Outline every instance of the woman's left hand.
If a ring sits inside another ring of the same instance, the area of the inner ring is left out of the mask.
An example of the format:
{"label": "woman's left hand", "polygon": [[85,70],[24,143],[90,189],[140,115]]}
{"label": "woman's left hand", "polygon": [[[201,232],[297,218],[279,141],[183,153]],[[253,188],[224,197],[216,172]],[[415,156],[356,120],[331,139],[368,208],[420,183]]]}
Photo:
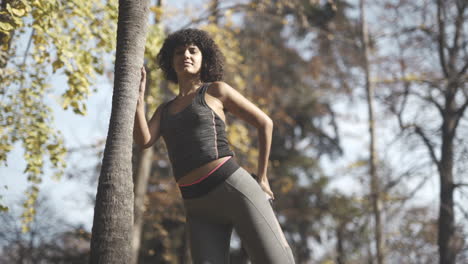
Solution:
{"label": "woman's left hand", "polygon": [[141,75],[139,87],[139,92],[138,103],[143,105],[145,96],[146,80],[146,73],[145,66],[142,66],[141,71]]}
{"label": "woman's left hand", "polygon": [[267,177],[262,177],[262,178],[259,182],[259,184],[264,192],[267,194],[272,198],[270,199],[274,199],[274,195],[270,187]]}

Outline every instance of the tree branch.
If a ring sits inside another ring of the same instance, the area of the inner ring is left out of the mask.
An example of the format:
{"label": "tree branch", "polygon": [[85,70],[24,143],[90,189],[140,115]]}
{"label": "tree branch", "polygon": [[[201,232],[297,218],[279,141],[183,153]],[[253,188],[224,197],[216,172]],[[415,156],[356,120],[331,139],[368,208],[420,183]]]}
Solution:
{"label": "tree branch", "polygon": [[[398,121],[401,129],[404,130],[408,127],[403,123],[402,114],[406,106],[407,100],[408,102],[408,97],[410,89],[410,83],[408,82],[404,82],[404,89],[403,100],[401,106],[399,110],[395,109],[397,116]],[[402,69],[402,73],[404,73],[404,69]]]}
{"label": "tree branch", "polygon": [[[215,13],[217,14],[216,19],[218,19],[223,16],[221,14],[225,11],[239,11],[243,9],[247,9],[252,6],[249,4],[235,4],[237,5],[227,6],[229,7],[220,8],[218,7]],[[213,10],[208,9],[204,14],[200,15],[200,17],[196,19],[191,20],[190,22],[180,28],[186,28],[190,26],[191,25],[199,23],[208,20],[210,16],[213,16]]]}
{"label": "tree branch", "polygon": [[468,218],[468,213],[461,204],[457,202],[456,204],[458,208],[462,213],[467,220]]}
{"label": "tree branch", "polygon": [[422,180],[418,183],[416,187],[409,191],[409,194],[406,195],[401,198],[398,204],[395,203],[396,207],[397,206],[399,207],[392,210],[389,210],[389,214],[390,218],[394,216],[397,213],[402,211],[400,210],[404,207],[405,203],[412,199],[426,182],[428,181],[431,176],[429,175],[425,175]]}
{"label": "tree branch", "polygon": [[[396,178],[388,181],[383,187],[381,191],[384,192],[390,192],[391,189],[396,186],[407,177],[412,177],[419,171],[417,170],[421,170],[425,167],[427,167],[426,163],[422,164],[420,164],[416,166],[410,168],[406,171],[404,172]],[[427,179],[423,180],[419,185],[418,183],[418,188],[417,188],[411,192],[416,192],[420,186],[421,188],[422,184],[424,184]]]}
{"label": "tree branch", "polygon": [[459,183],[454,183],[453,185],[453,189],[461,187],[468,187],[468,183],[461,182]]}
{"label": "tree branch", "polygon": [[23,64],[24,67],[26,64],[27,57],[29,52],[29,50],[31,46],[32,41],[35,33],[35,29],[33,28],[30,35],[26,49],[24,55],[22,64]]}
{"label": "tree branch", "polygon": [[463,76],[466,72],[468,68],[468,58],[467,60],[466,58],[465,63],[461,70],[457,73],[457,77],[459,78]]}
{"label": "tree branch", "polygon": [[463,105],[457,110],[456,115],[456,123],[458,124],[459,119],[460,120],[468,106],[468,98],[467,98]]}
{"label": "tree branch", "polygon": [[401,78],[391,79],[385,79],[373,81],[373,83],[380,84],[384,84],[402,82],[406,85],[408,86],[407,91],[408,94],[414,95],[419,98],[434,105],[439,111],[442,116],[443,112],[443,108],[441,104],[436,101],[434,97],[431,95],[429,90],[427,97],[416,92],[409,89],[409,83],[412,82],[419,82],[430,85],[430,88],[434,88],[438,90],[440,90],[435,82],[439,81],[440,82],[444,80],[443,78],[433,80],[429,80],[421,78],[416,78],[409,76],[405,76]]}
{"label": "tree branch", "polygon": [[409,93],[413,95],[414,95],[419,98],[434,105],[438,110],[441,115],[442,117],[443,115],[443,110],[444,112],[442,105],[435,100],[430,94],[426,96],[421,95],[418,93],[414,91]]}
{"label": "tree branch", "polygon": [[461,6],[457,4],[457,16],[455,20],[455,29],[452,47],[449,47],[449,65],[454,65],[450,67],[454,67],[456,58],[459,50],[458,39],[459,41],[460,32],[463,26],[464,18],[464,13],[466,5],[464,0],[463,3]]}
{"label": "tree branch", "polygon": [[445,44],[445,25],[443,16],[442,11],[443,13],[443,7],[442,0],[437,0],[437,12],[438,30],[439,28],[437,40],[438,38],[438,47],[440,63],[444,74],[447,78],[449,78],[449,74],[447,68],[445,54],[444,49],[446,45]]}
{"label": "tree branch", "polygon": [[417,125],[413,125],[414,127],[415,133],[420,136],[427,148],[429,153],[432,160],[436,165],[439,171],[441,170],[441,167],[440,162],[437,158],[434,149],[434,147],[427,136],[425,134],[423,130]]}

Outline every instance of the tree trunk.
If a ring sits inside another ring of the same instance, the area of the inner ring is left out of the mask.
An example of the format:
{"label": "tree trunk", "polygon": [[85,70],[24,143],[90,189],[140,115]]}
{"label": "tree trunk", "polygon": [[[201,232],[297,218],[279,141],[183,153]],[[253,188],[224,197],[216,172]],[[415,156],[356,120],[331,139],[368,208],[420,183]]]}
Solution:
{"label": "tree trunk", "polygon": [[336,247],[336,252],[337,256],[336,261],[337,264],[345,264],[345,253],[343,244],[344,240],[345,224],[343,223],[339,223],[337,228],[336,231],[336,240],[337,238]]}
{"label": "tree trunk", "polygon": [[[455,121],[453,117],[454,100],[453,96],[446,96],[446,113],[443,118],[441,155],[439,171],[440,181],[440,200],[438,226],[438,242],[440,259],[439,264],[455,264],[455,260],[457,252],[455,233],[454,204],[453,197],[454,184],[453,179],[453,146],[455,126]],[[450,88],[448,88],[448,93],[450,94]]]}
{"label": "tree trunk", "polygon": [[131,263],[132,253],[131,248],[133,220],[133,192],[131,160],[133,139],[132,134],[138,91],[138,86],[140,78],[140,69],[143,64],[143,59],[146,37],[148,10],[148,0],[119,0],[119,13],[117,33],[117,43],[115,69],[114,89],[112,101],[112,111],[97,192],[92,232],[90,263]]}
{"label": "tree trunk", "polygon": [[152,164],[153,160],[154,152],[152,148],[147,149],[143,150],[137,162],[136,174],[134,184],[135,184],[134,193],[135,197],[134,202],[134,222],[132,244],[132,259],[134,264],[138,263],[138,259],[139,251],[141,243],[141,234],[142,228],[144,221],[144,215],[145,207],[144,202],[147,191],[148,181],[150,177]]}
{"label": "tree trunk", "polygon": [[440,203],[439,208],[438,231],[438,242],[440,258],[439,264],[454,264],[456,255],[455,241],[454,211],[453,213],[453,188],[452,161],[448,156],[453,155],[453,141],[450,143],[448,139],[443,142],[440,177]]}
{"label": "tree trunk", "polygon": [[[461,102],[459,109],[457,106],[457,93],[463,88],[463,77],[468,67],[468,62],[466,62],[466,58],[461,60],[460,69],[457,69],[457,56],[462,56],[464,48],[463,44],[459,45],[463,38],[464,20],[466,7],[466,3],[462,1],[458,4],[437,0],[437,17],[438,33],[437,31],[438,51],[440,65],[447,82],[444,93],[445,95],[445,104],[443,109],[441,110],[443,122],[441,127],[442,133],[442,142],[440,155],[440,161],[438,165],[440,180],[440,203],[439,208],[438,231],[439,264],[455,264],[457,255],[462,246],[458,243],[455,228],[454,205],[454,191],[455,185],[453,177],[454,147],[454,143],[458,122],[463,115],[468,105],[468,98]],[[448,14],[449,10],[456,10],[455,18],[448,19]],[[450,21],[454,21],[453,27],[449,26]],[[453,39],[449,38],[452,34]]]}
{"label": "tree trunk", "polygon": [[360,0],[360,11],[362,31],[361,37],[363,48],[363,56],[365,76],[367,103],[368,104],[369,130],[370,140],[369,149],[370,159],[369,157],[370,177],[370,189],[375,226],[374,230],[375,236],[376,253],[377,263],[384,264],[383,243],[382,232],[380,190],[378,182],[377,169],[377,164],[375,141],[375,125],[373,105],[374,92],[372,84],[370,81],[369,50],[368,42],[369,43],[368,31],[365,16],[364,5],[365,0]]}

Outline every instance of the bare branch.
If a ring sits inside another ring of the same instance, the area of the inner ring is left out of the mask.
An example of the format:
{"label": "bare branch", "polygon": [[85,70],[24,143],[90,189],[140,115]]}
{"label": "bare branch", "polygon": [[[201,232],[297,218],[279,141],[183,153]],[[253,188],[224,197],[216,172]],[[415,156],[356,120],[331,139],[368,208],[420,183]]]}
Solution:
{"label": "bare branch", "polygon": [[420,94],[415,91],[413,91],[409,93],[413,95],[414,95],[419,98],[425,101],[434,105],[438,110],[442,117],[443,113],[443,106],[439,103],[429,94],[426,96]]}
{"label": "bare branch", "polygon": [[[409,177],[413,177],[417,172],[423,168],[427,167],[428,165],[425,161],[423,164],[419,164],[416,166],[412,167],[394,179],[388,181],[382,189],[383,192],[390,192],[392,188],[396,186],[406,178]],[[421,184],[424,184],[425,180],[417,186],[421,187]],[[415,192],[418,190],[416,189],[411,192]]]}
{"label": "bare branch", "polygon": [[462,77],[466,72],[468,68],[468,60],[466,57],[465,59],[465,63],[461,70],[457,73],[457,77]]}
{"label": "bare branch", "polygon": [[[223,15],[219,15],[225,13],[224,11],[232,11],[236,12],[239,11],[246,10],[252,6],[249,4],[237,4],[232,6],[224,7],[222,8],[218,7],[215,13],[216,14],[216,18],[214,19],[219,19]],[[191,25],[201,23],[201,22],[209,20],[210,17],[213,16],[213,10],[208,9],[207,11],[202,14],[196,19],[194,19],[189,22],[185,25],[180,28],[186,28],[190,26]]]}
{"label": "bare branch", "polygon": [[462,182],[460,183],[454,183],[453,186],[454,190],[455,188],[464,187],[468,187],[468,183],[464,183]]}
{"label": "bare branch", "polygon": [[[404,87],[403,100],[400,109],[392,109],[391,111],[395,113],[397,117],[399,125],[402,130],[404,130],[408,128],[403,122],[402,115],[407,103],[410,89],[410,83],[408,82],[404,82]],[[404,69],[402,69],[402,73],[404,74]]]}
{"label": "bare branch", "polygon": [[427,136],[425,134],[423,130],[418,125],[414,125],[414,129],[416,134],[420,136],[427,148],[430,155],[431,159],[437,167],[440,172],[441,167],[440,162],[437,158],[435,152],[434,147]]}
{"label": "bare branch", "polygon": [[[405,81],[405,90],[403,96],[403,101],[400,109],[396,109],[396,107],[391,107],[391,112],[395,114],[398,120],[399,125],[401,130],[405,130],[410,128],[414,128],[414,132],[421,137],[428,150],[431,159],[440,171],[440,162],[436,156],[433,144],[431,142],[422,129],[418,125],[414,124],[405,124],[403,121],[402,114],[406,105],[408,95],[412,94],[410,91],[410,83]],[[434,104],[438,107],[439,111],[442,111],[442,107],[434,100]]]}
{"label": "bare branch", "polygon": [[[458,124],[462,117],[463,117],[464,113],[468,106],[468,98],[466,98],[465,97],[465,101],[461,107],[456,111],[455,116],[455,124],[454,126],[455,128],[458,127]],[[464,89],[462,89],[465,96],[466,97],[466,93]]]}
{"label": "bare branch", "polygon": [[457,202],[456,204],[458,208],[462,213],[467,220],[468,218],[468,213],[461,204]]}
{"label": "bare branch", "polygon": [[408,75],[409,76],[404,76],[400,78],[386,79],[382,79],[374,80],[373,83],[380,84],[384,84],[402,82],[406,85],[408,85],[408,91],[407,89],[408,94],[414,95],[421,99],[434,105],[439,111],[442,116],[443,112],[443,108],[441,104],[436,101],[434,97],[430,94],[430,91],[428,91],[428,95],[426,96],[420,94],[415,91],[417,90],[410,90],[409,87],[409,83],[412,82],[418,82],[422,83],[427,84],[432,88],[435,88],[439,90],[437,81],[438,82],[445,80],[441,78],[432,80],[425,79],[421,77],[422,78],[415,78],[414,76]]}
{"label": "bare branch", "polygon": [[403,208],[405,204],[413,198],[425,183],[429,180],[431,176],[429,175],[427,175],[423,177],[423,179],[417,185],[414,189],[410,190],[409,194],[408,194],[401,198],[398,205],[396,203],[395,205],[399,207],[392,210],[394,211],[389,211],[388,215],[389,215],[390,219],[392,217],[399,212],[401,212],[401,208]]}
{"label": "bare branch", "polygon": [[23,66],[25,66],[27,58],[31,45],[35,32],[35,29],[33,28],[30,35],[26,49],[24,55],[23,62]]}

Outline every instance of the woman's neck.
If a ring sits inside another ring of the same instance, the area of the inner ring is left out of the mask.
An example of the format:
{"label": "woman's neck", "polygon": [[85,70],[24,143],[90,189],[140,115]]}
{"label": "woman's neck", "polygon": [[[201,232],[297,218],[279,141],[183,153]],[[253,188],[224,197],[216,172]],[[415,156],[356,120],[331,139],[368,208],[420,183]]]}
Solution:
{"label": "woman's neck", "polygon": [[185,96],[191,94],[197,90],[202,84],[202,82],[199,77],[198,75],[197,78],[183,78],[179,79],[179,97],[181,96]]}

